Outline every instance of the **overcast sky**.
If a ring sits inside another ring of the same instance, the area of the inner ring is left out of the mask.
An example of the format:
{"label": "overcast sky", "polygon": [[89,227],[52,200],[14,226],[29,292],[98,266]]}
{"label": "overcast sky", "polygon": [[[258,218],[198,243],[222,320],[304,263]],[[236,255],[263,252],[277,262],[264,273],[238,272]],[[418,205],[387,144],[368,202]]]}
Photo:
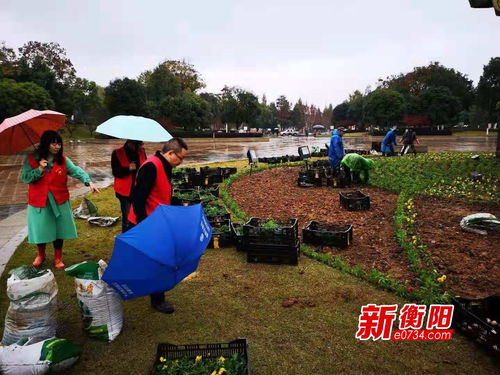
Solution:
{"label": "overcast sky", "polygon": [[322,107],[328,103],[339,104],[355,89],[363,91],[369,85],[375,87],[378,78],[409,71],[414,67],[438,61],[467,75],[477,83],[484,65],[494,56],[500,56],[500,17],[495,17],[493,9],[470,9],[468,0],[211,0],[190,1],[146,0],[0,0],[0,40],[16,49],[28,41],[57,42],[65,48],[80,77],[88,78],[105,87],[114,78],[124,77],[135,78],[144,70],[151,69],[164,59],[186,59],[200,72],[207,85],[206,91],[219,93],[224,85],[238,86],[251,91],[260,97],[265,93],[269,102],[284,94],[294,102],[300,97],[306,102]]}

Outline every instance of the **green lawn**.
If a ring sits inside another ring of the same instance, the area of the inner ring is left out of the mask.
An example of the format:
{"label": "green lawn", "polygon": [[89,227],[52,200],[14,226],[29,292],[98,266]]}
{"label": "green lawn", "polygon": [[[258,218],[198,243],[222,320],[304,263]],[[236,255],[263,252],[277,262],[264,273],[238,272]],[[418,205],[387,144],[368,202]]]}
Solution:
{"label": "green lawn", "polygon": [[[169,342],[177,344],[190,343],[222,342],[245,336],[249,341],[253,374],[401,374],[444,373],[463,374],[493,374],[497,364],[473,344],[457,334],[448,342],[413,342],[357,341],[355,337],[361,305],[369,303],[402,305],[406,301],[364,281],[302,256],[298,267],[248,264],[244,255],[232,249],[207,250],[201,261],[197,274],[166,294],[176,307],[174,315],[163,315],[152,310],[147,297],[124,302],[125,324],[121,334],[113,343],[102,343],[88,339],[82,331],[72,278],[65,276],[63,271],[55,270],[59,291],[59,324],[58,335],[82,345],[83,357],[67,374],[144,374],[152,367],[157,342]],[[120,225],[110,228],[91,227],[84,221],[77,221],[79,240],[66,241],[64,259],[67,266],[84,260],[95,261],[102,259],[109,260],[115,235],[119,234]],[[119,216],[119,205],[111,188],[91,197],[103,216]],[[23,242],[7,265],[7,270],[32,261],[35,252],[34,246]],[[5,288],[0,288],[0,308],[4,313],[8,305]],[[290,307],[283,307],[282,303],[290,298],[296,298],[298,303]],[[237,161],[229,164],[243,167],[247,161]],[[6,273],[0,279],[0,285],[6,285]],[[72,205],[80,204],[78,198]]]}

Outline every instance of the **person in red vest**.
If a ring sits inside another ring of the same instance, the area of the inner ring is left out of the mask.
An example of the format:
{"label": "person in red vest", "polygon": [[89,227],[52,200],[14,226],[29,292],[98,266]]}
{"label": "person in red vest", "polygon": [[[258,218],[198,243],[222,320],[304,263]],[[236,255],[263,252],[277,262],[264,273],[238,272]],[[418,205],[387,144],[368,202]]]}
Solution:
{"label": "person in red vest", "polygon": [[130,198],[132,187],[134,186],[136,174],[138,169],[146,160],[146,155],[142,141],[127,140],[123,146],[113,151],[111,159],[112,173],[115,178],[114,183],[115,196],[117,197],[120,203],[122,215],[122,233],[129,229],[130,224],[128,218],[131,202]]}
{"label": "person in red vest", "polygon": [[53,242],[54,250],[54,264],[56,268],[61,269],[65,267],[62,257],[63,240],[78,238],[69,200],[70,196],[67,184],[67,175],[77,178],[90,188],[93,193],[99,192],[87,173],[77,166],[67,157],[63,153],[63,146],[61,136],[55,131],[50,130],[43,133],[37,150],[26,158],[21,175],[22,182],[29,184],[28,191],[28,242],[37,245],[38,253],[33,263],[33,267],[40,267],[46,257],[46,243]]}
{"label": "person in red vest", "polygon": [[[171,180],[172,174],[172,169],[180,165],[188,153],[188,146],[182,138],[175,137],[164,144],[161,152],[157,151],[155,154],[148,158],[138,171],[134,189],[132,195],[132,203],[128,218],[131,223],[131,227],[139,223],[152,213],[159,204],[171,204],[172,190]],[[165,300],[165,296],[162,291],[161,293],[150,294],[151,304],[154,309],[163,313],[169,314],[174,312],[174,306]]]}

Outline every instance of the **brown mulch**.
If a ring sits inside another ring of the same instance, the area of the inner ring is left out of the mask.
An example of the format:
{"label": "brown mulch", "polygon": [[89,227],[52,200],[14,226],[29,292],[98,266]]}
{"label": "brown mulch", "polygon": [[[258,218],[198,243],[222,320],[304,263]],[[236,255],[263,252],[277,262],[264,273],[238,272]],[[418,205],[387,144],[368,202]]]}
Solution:
{"label": "brown mulch", "polygon": [[[396,206],[397,194],[388,192],[372,187],[337,189],[326,187],[301,188],[297,186],[298,167],[284,167],[271,169],[250,175],[246,175],[234,182],[230,188],[230,195],[246,214],[252,217],[271,218],[298,218],[300,231],[312,220],[321,221],[342,225],[353,224],[353,242],[346,250],[340,250],[325,248],[324,251],[343,256],[351,266],[358,265],[367,270],[374,268],[404,282],[416,285],[416,275],[409,270],[407,256],[397,243],[394,234],[393,214]],[[354,191],[359,190],[370,196],[371,208],[367,211],[347,211],[341,207],[338,192],[343,191]]]}
{"label": "brown mulch", "polygon": [[498,217],[500,216],[500,206],[481,203],[466,203],[462,201],[430,197],[420,197],[415,200],[415,205],[417,212],[417,230],[426,245],[438,272],[446,275],[446,286],[461,296],[468,298],[482,298],[494,294],[500,294],[500,231],[490,232],[486,236],[462,231],[459,224],[463,217],[472,214],[482,212],[490,213]]}

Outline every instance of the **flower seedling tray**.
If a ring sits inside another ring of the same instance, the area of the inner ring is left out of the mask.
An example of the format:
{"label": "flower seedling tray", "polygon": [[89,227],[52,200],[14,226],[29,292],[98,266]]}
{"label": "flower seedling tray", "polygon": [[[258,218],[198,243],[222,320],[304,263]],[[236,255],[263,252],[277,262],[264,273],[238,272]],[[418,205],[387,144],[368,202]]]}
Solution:
{"label": "flower seedling tray", "polygon": [[227,219],[223,221],[214,222],[210,221],[210,225],[213,227],[212,237],[207,247],[210,248],[220,248],[225,247],[232,246],[231,226],[231,220]]}
{"label": "flower seedling tray", "polygon": [[311,221],[303,230],[303,242],[309,244],[319,246],[331,246],[343,249],[348,247],[352,243],[353,237],[353,230],[352,225],[339,225],[314,221]]}
{"label": "flower seedling tray", "polygon": [[237,251],[246,251],[246,248],[244,239],[243,228],[243,224],[242,224],[231,222],[230,226],[231,230],[231,235],[233,244],[235,245]]}
{"label": "flower seedling tray", "polygon": [[365,194],[360,191],[356,191],[352,192],[339,192],[341,206],[350,211],[354,211],[367,210],[370,208],[370,200],[369,196]]}
{"label": "flower seedling tray", "polygon": [[297,265],[300,252],[300,241],[298,240],[292,245],[269,244],[265,243],[249,243],[244,240],[244,245],[243,245],[247,252],[247,261],[250,263],[265,263],[280,264]]}
{"label": "flower seedling tray", "polygon": [[267,244],[290,245],[294,246],[298,239],[298,220],[294,218],[290,219],[275,219],[251,218],[243,227],[243,231],[244,241],[248,244]]}
{"label": "flower seedling tray", "polygon": [[203,358],[216,358],[223,357],[228,358],[235,354],[241,354],[246,363],[246,368],[245,375],[251,374],[249,368],[250,366],[248,352],[248,344],[246,339],[238,339],[229,342],[221,343],[195,344],[176,345],[168,343],[162,343],[158,344],[155,360],[151,374],[158,374],[156,369],[161,363],[160,358],[163,358],[167,360],[176,360],[186,358],[194,360],[199,356]]}
{"label": "flower seedling tray", "polygon": [[474,300],[457,297],[451,299],[454,306],[453,325],[457,330],[476,342],[492,354],[496,356],[500,356],[500,324],[500,295],[495,295],[482,299]]}

